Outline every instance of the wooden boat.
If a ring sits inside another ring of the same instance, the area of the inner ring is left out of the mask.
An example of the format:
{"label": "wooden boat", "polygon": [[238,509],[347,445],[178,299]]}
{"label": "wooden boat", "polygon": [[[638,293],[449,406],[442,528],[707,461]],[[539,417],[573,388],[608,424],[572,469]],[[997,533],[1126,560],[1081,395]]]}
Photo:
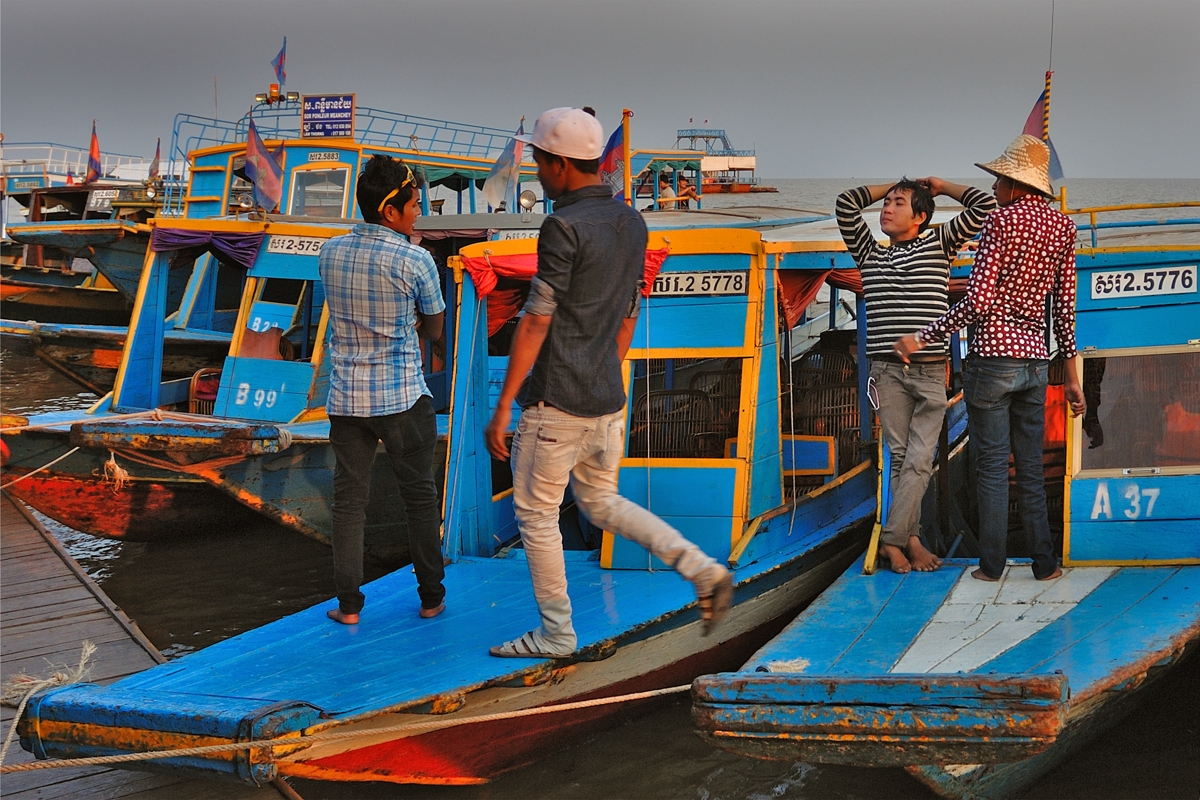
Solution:
{"label": "wooden boat", "polygon": [[[162,761],[158,766],[259,782],[277,776],[446,784],[474,783],[533,760],[624,711],[607,705],[537,716],[472,723],[471,717],[678,684],[719,665],[740,663],[863,550],[875,509],[875,466],[861,447],[861,393],[849,352],[823,352],[788,368],[790,306],[850,263],[841,241],[801,242],[748,230],[653,230],[647,262],[660,268],[644,308],[626,366],[629,391],[629,443],[620,474],[620,490],[675,523],[708,552],[735,567],[736,606],[714,636],[704,639],[692,590],[638,546],[595,529],[569,505],[562,522],[580,649],[575,657],[553,661],[495,659],[485,648],[529,629],[535,605],[514,521],[508,469],[488,456],[482,437],[506,363],[505,325],[516,313],[537,257],[532,239],[494,240],[468,246],[449,260],[450,336],[446,369],[444,524],[448,609],[434,620],[419,619],[411,570],[397,571],[365,587],[369,603],[358,627],[340,627],[325,618],[329,602],[108,687],[78,686],[39,695],[30,705],[21,727],[22,744],[43,757],[270,737],[282,744],[256,751],[252,761],[233,753]],[[146,441],[223,444],[232,461],[209,470],[243,494],[288,499],[319,491],[329,472],[305,469],[318,452],[322,422],[309,421],[322,377],[319,343],[314,364],[256,359],[234,345],[222,375],[216,408],[277,391],[275,404],[243,402],[234,419],[171,418],[137,427]],[[116,418],[72,425],[72,443],[121,452],[137,443]],[[313,383],[283,393],[283,373],[309,369]],[[802,403],[798,387],[816,385],[825,401]],[[431,716],[463,725],[435,732],[424,725]],[[250,307],[244,302],[238,326],[242,330]],[[312,738],[333,731],[347,738]]]}
{"label": "wooden boat", "polygon": [[1195,275],[1200,254],[1200,222],[1095,223],[1096,213],[1127,207],[1075,211],[1091,215],[1078,246],[1077,340],[1089,417],[1067,419],[1065,405],[1047,402],[1047,429],[1063,430],[1065,457],[1056,482],[1063,530],[1063,577],[1052,582],[1034,582],[1026,562],[1012,561],[999,584],[970,579],[971,561],[950,558],[937,573],[903,575],[868,569],[873,557],[852,567],[780,635],[735,672],[702,677],[693,686],[693,717],[703,737],[718,747],[747,755],[869,767],[900,766],[947,798],[1002,798],[1023,788],[1119,720],[1141,691],[1195,649],[1200,639],[1200,512],[1193,499],[1200,485],[1200,304]]}

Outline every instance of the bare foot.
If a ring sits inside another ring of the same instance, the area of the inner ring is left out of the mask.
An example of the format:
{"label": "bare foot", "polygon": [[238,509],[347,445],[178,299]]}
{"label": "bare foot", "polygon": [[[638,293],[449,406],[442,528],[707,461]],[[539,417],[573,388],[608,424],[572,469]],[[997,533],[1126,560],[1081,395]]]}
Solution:
{"label": "bare foot", "polygon": [[912,570],[912,566],[901,548],[892,544],[881,543],[880,548],[880,552],[889,563],[891,570],[898,574],[907,574]]}
{"label": "bare foot", "polygon": [[917,536],[910,536],[907,548],[907,554],[913,569],[923,572],[937,571],[942,564],[942,560],[927,549]]}
{"label": "bare foot", "polygon": [[359,623],[359,614],[345,614],[339,609],[327,610],[327,617],[342,624],[349,625],[353,625]]}
{"label": "bare foot", "polygon": [[1037,578],[1037,580],[1042,581],[1047,581],[1056,579],[1062,576],[1063,572],[1061,567],[1056,567],[1055,571],[1049,575],[1042,578]]}
{"label": "bare foot", "polygon": [[989,582],[998,582],[1000,578],[993,578],[986,575],[982,570],[977,568],[976,570],[972,571],[971,576],[978,580]]}

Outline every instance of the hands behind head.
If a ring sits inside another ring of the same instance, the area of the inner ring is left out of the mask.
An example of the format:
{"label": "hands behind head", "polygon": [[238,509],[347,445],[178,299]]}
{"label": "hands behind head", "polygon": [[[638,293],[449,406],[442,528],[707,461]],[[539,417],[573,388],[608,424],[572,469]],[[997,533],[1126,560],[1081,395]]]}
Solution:
{"label": "hands behind head", "polygon": [[928,188],[932,195],[936,197],[944,193],[944,180],[933,176],[928,177],[922,178],[916,180],[917,183]]}

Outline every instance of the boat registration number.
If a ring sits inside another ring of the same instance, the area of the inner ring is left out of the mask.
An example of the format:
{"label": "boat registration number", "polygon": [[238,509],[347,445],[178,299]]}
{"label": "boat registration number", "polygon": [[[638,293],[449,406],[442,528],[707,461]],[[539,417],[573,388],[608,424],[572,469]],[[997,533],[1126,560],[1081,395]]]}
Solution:
{"label": "boat registration number", "polygon": [[747,271],[715,271],[709,272],[660,273],[655,279],[651,295],[660,297],[683,296],[723,296],[748,294],[749,275]]}
{"label": "boat registration number", "polygon": [[515,230],[505,230],[499,231],[496,237],[497,240],[535,239],[539,238],[540,229],[519,229]]}
{"label": "boat registration number", "polygon": [[1091,284],[1091,299],[1106,299],[1120,297],[1184,294],[1197,292],[1197,265],[1151,269],[1141,269],[1093,273]]}
{"label": "boat registration number", "polygon": [[268,240],[266,252],[296,255],[318,255],[321,248],[326,240],[321,238],[283,235],[271,235]]}

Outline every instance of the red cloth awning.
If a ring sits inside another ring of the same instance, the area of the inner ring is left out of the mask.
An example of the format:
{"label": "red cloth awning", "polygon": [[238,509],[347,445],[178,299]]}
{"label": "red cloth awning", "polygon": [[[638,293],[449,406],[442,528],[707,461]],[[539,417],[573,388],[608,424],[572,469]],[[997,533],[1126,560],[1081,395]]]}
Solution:
{"label": "red cloth awning", "polygon": [[823,271],[803,270],[779,270],[775,272],[780,299],[783,305],[788,327],[795,327],[803,313],[816,296],[822,284],[826,282],[836,288],[849,290],[860,296],[862,292],[861,275],[857,269],[831,269]]}

